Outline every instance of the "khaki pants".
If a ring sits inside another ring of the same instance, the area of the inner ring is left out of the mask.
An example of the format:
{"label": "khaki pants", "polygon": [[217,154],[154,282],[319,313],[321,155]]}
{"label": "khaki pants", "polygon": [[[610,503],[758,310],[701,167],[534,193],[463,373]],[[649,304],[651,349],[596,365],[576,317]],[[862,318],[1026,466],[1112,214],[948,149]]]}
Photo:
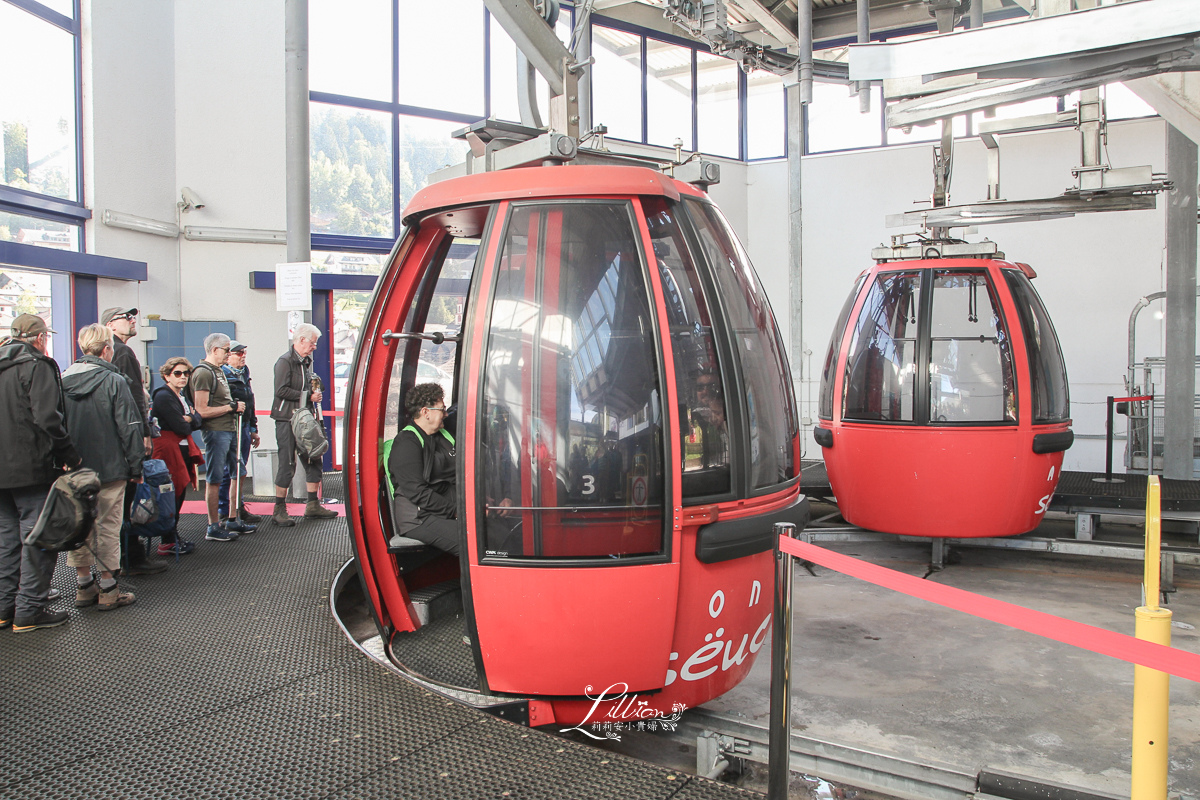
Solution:
{"label": "khaki pants", "polygon": [[125,489],[127,481],[115,481],[101,486],[99,494],[97,516],[91,533],[88,537],[84,546],[68,553],[67,564],[72,567],[88,567],[97,563],[101,571],[119,570],[121,566],[121,546],[120,537]]}

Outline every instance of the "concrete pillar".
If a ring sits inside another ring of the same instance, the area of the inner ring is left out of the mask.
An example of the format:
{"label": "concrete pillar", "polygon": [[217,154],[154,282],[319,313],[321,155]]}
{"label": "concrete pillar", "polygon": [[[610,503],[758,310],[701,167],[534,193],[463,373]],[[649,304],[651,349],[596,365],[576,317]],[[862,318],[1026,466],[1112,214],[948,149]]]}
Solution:
{"label": "concrete pillar", "polygon": [[1191,480],[1193,476],[1194,405],[1196,392],[1195,365],[1197,258],[1197,200],[1198,160],[1197,145],[1173,126],[1167,125],[1167,172],[1175,187],[1168,193],[1166,220],[1167,264],[1166,285],[1166,342],[1164,464],[1164,478]]}

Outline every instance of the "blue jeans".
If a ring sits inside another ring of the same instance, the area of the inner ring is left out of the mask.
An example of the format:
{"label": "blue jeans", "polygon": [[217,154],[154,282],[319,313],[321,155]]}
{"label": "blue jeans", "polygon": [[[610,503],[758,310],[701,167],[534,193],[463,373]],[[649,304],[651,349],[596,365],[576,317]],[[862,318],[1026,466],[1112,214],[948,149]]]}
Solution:
{"label": "blue jeans", "polygon": [[23,545],[23,539],[34,526],[49,492],[49,484],[11,489],[0,489],[0,619],[11,619],[15,616],[26,617],[35,615],[45,610],[51,580],[57,561],[57,553]]}
{"label": "blue jeans", "polygon": [[[223,479],[220,484],[218,509],[220,518],[237,517],[236,513],[232,514],[228,513],[230,507],[229,497],[232,480],[232,470],[227,468]],[[243,428],[242,432],[241,455],[241,464],[240,475],[244,479],[247,473],[245,466],[248,461],[252,446],[251,431],[247,428]]]}

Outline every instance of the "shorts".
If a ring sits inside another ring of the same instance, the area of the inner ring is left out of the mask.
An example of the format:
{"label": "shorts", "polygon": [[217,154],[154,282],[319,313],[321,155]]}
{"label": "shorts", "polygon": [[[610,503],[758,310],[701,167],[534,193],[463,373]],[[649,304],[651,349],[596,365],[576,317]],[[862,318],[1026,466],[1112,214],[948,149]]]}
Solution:
{"label": "shorts", "polygon": [[232,470],[237,464],[237,434],[233,431],[205,430],[201,431],[205,449],[206,484],[219,487],[226,474],[226,469]]}

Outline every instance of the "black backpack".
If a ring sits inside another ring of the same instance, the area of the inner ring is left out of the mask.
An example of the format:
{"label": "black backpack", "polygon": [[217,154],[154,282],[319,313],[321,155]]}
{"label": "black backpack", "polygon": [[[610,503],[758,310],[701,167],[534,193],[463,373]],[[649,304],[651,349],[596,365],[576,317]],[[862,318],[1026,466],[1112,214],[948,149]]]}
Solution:
{"label": "black backpack", "polygon": [[52,485],[40,515],[33,528],[24,540],[24,544],[55,552],[75,550],[83,546],[92,529],[97,512],[98,495],[101,483],[96,472],[90,469],[83,468],[62,475]]}

